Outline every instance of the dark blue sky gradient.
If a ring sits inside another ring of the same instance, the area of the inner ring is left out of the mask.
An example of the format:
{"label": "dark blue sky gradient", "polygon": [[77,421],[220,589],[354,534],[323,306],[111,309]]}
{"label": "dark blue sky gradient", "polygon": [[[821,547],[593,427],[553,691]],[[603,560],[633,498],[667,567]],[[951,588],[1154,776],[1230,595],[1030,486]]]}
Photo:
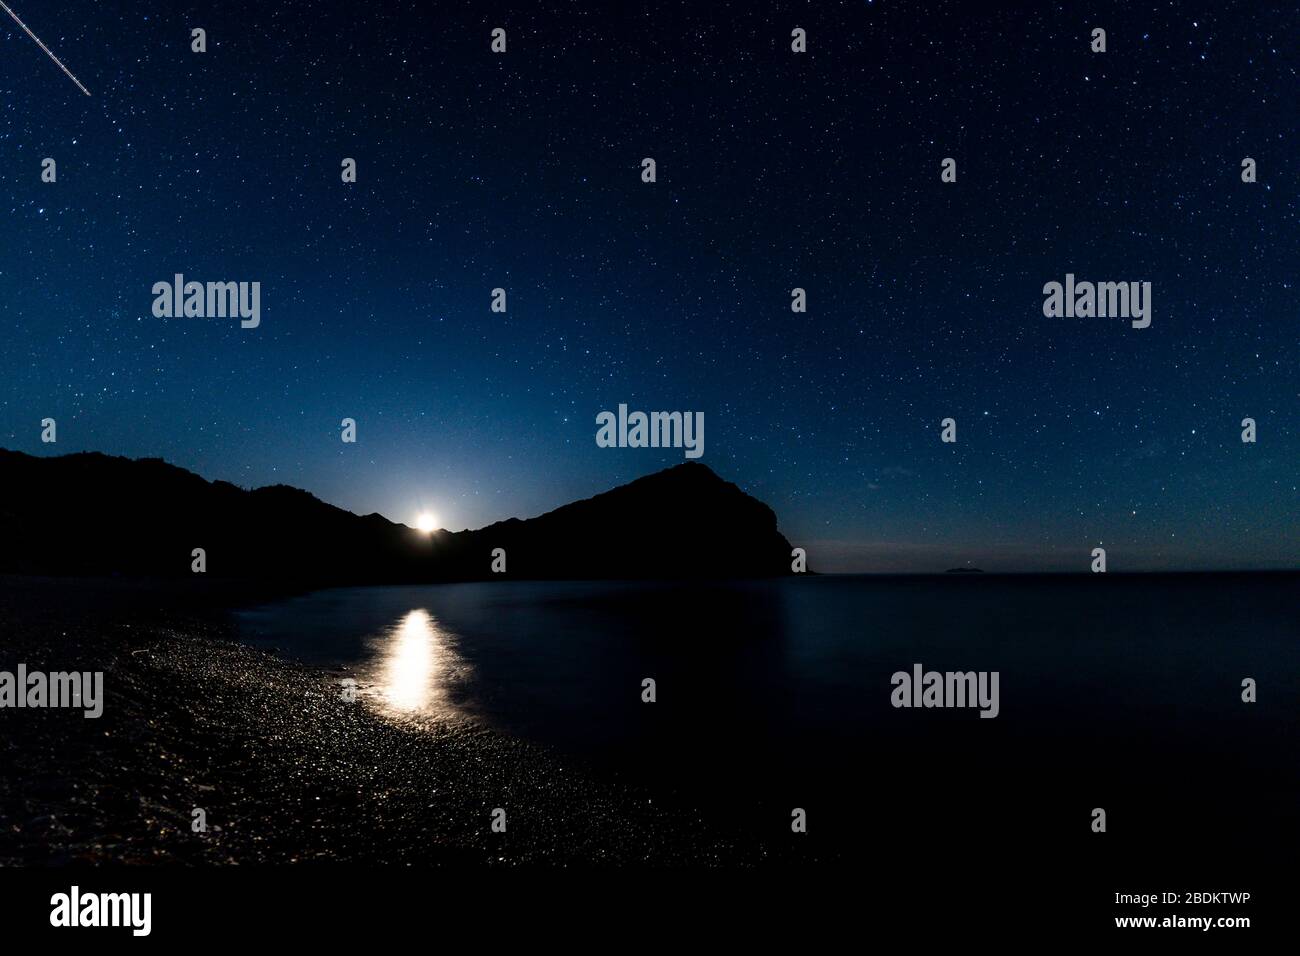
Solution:
{"label": "dark blue sky gradient", "polygon": [[[1086,570],[1092,547],[1105,545],[1111,569],[1297,567],[1298,402],[1297,27],[1295,4],[1145,3],[474,4],[450,10],[426,2],[165,4],[19,1],[14,8],[94,94],[86,99],[6,16],[0,19],[0,444],[41,455],[84,450],[163,458],[213,479],[297,485],[346,508],[408,522],[428,508],[453,530],[540,512],[683,460],[680,451],[597,448],[595,414],[618,406],[705,412],[705,463],[774,507],[788,536],[823,570],[938,570],[969,561],[991,570]],[[179,271],[192,279],[261,281],[262,326],[244,331],[236,320],[153,318],[151,286]],[[1083,280],[1153,282],[1152,327],[1134,331],[1124,319],[1044,319],[1042,285],[1070,272]],[[40,444],[39,420],[58,419],[58,446]],[[487,51],[492,27],[508,29],[507,55]],[[792,27],[808,29],[810,53],[790,53]],[[359,183],[340,183],[342,157],[358,159]],[[508,289],[508,314],[488,311],[494,286]],[[189,52],[192,26],[208,30],[208,53]],[[1108,53],[1088,51],[1093,26],[1108,30]],[[42,157],[58,160],[58,184],[40,183]],[[792,287],[808,289],[808,314],[790,312]],[[358,420],[358,444],[339,441],[341,418]],[[940,443],[939,421],[957,419],[958,443]],[[1258,160],[1259,182],[1240,182],[1242,157]],[[958,159],[958,182],[939,182],[944,156]],[[658,183],[640,182],[642,157],[657,159]],[[1256,418],[1259,443],[1242,444],[1240,421]]]}

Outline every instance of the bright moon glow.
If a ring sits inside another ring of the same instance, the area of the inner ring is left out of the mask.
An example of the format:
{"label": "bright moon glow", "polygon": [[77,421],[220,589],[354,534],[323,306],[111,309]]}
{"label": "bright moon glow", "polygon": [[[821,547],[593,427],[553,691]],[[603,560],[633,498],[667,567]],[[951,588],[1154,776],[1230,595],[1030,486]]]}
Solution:
{"label": "bright moon glow", "polygon": [[423,513],[418,516],[416,523],[417,528],[422,532],[428,533],[436,530],[436,519],[434,515],[430,513]]}

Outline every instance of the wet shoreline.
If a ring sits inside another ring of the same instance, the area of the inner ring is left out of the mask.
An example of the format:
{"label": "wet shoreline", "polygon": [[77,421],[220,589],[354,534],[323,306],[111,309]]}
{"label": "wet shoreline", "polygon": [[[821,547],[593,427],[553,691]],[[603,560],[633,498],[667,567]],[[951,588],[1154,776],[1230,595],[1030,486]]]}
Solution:
{"label": "wet shoreline", "polygon": [[[5,636],[1,668],[25,662],[29,669],[105,671],[105,714],[91,721],[71,710],[0,710],[4,756],[16,772],[0,778],[0,865],[284,863],[318,861],[470,866],[627,864],[676,865],[756,864],[771,856],[763,841],[727,833],[725,821],[707,820],[687,806],[668,806],[659,796],[597,777],[544,749],[459,720],[436,720],[417,729],[391,723],[340,693],[339,675],[304,667],[233,641],[224,610],[248,598],[240,589],[194,590],[139,582],[7,578],[0,580],[0,629]],[[506,809],[506,833],[492,832],[491,813]],[[193,831],[201,809],[207,832]]]}

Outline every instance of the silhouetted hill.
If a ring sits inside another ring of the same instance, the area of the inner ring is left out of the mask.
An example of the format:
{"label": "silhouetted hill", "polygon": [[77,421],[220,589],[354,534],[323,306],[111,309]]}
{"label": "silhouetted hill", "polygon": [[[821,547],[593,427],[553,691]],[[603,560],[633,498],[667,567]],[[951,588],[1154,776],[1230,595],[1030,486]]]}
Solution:
{"label": "silhouetted hill", "polygon": [[685,463],[528,520],[510,519],[479,530],[449,535],[441,551],[453,568],[474,562],[497,546],[506,549],[511,574],[531,578],[560,577],[729,577],[774,576],[790,573],[791,545],[778,531],[774,511],[700,463]]}
{"label": "silhouetted hill", "polygon": [[[791,546],[779,532],[773,510],[698,463],[686,463],[528,520],[512,519],[477,530],[426,535],[376,514],[359,516],[323,502],[302,490],[279,484],[247,491],[224,481],[211,482],[159,459],[134,460],[91,452],[44,458],[0,449],[0,572],[35,574],[102,574],[191,575],[192,550],[205,549],[208,576],[334,584],[501,578],[618,578],[775,576],[789,573]],[[491,574],[492,550],[505,548],[507,574]]]}

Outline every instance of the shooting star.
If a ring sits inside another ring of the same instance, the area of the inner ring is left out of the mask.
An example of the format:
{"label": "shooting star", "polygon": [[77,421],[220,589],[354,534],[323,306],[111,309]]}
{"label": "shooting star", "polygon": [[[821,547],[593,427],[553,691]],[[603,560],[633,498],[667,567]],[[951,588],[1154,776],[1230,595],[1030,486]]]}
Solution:
{"label": "shooting star", "polygon": [[74,83],[85,95],[91,96],[90,92],[81,83],[55,55],[22,21],[16,14],[4,1],[0,0],[0,6],[46,54]]}

